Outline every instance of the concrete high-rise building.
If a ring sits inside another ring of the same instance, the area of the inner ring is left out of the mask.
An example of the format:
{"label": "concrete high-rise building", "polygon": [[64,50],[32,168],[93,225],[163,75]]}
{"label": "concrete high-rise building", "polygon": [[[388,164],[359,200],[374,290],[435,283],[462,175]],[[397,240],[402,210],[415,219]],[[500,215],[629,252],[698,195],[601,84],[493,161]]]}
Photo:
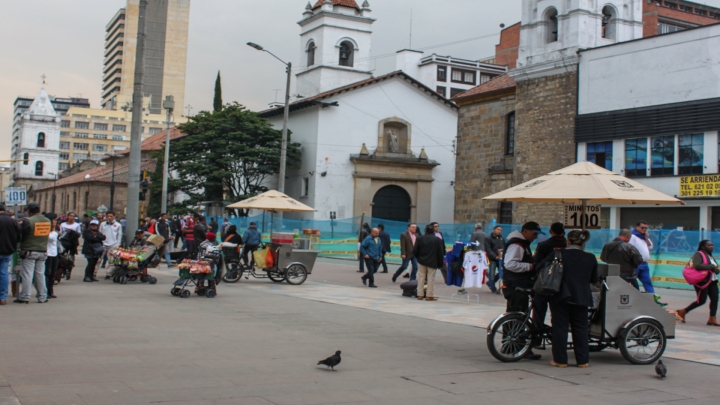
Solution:
{"label": "concrete high-rise building", "polygon": [[[161,105],[166,95],[173,95],[176,106],[183,107],[184,103],[190,0],[150,0],[147,7],[144,84],[144,97],[151,97],[150,110],[151,114],[162,114]],[[127,5],[115,14],[106,27],[102,96],[102,109],[115,110],[131,104],[134,83],[135,63],[139,9],[139,0],[127,0]]]}

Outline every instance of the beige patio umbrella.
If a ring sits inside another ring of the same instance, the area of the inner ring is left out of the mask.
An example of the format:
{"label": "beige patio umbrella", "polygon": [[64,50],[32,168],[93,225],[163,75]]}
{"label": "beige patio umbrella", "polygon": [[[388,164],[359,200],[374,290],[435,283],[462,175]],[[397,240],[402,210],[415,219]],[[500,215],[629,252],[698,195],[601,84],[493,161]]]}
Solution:
{"label": "beige patio umbrella", "polygon": [[315,212],[315,209],[299,202],[286,195],[275,190],[271,190],[246,200],[229,205],[227,208],[240,209],[255,209],[266,210],[276,212]]}
{"label": "beige patio umbrella", "polygon": [[627,178],[589,162],[580,162],[484,198],[484,200],[497,200],[507,202],[553,203],[581,203],[584,207],[588,204],[637,204],[660,205],[684,205],[683,201],[653,189],[634,180]]}

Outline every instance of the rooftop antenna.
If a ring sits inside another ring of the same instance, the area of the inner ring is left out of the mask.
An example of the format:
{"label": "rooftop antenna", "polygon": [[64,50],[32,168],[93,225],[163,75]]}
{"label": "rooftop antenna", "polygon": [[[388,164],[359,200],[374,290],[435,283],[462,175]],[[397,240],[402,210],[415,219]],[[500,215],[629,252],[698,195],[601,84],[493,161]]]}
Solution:
{"label": "rooftop antenna", "polygon": [[278,92],[282,89],[273,89],[274,92],[275,90],[275,101],[273,102],[277,103],[278,101],[277,102]]}
{"label": "rooftop antenna", "polygon": [[44,73],[40,76],[42,80],[42,84],[45,85],[46,83],[46,79],[47,77]]}
{"label": "rooftop antenna", "polygon": [[412,49],[412,39],[413,21],[413,8],[411,8],[410,21],[410,30],[409,45],[409,49]]}

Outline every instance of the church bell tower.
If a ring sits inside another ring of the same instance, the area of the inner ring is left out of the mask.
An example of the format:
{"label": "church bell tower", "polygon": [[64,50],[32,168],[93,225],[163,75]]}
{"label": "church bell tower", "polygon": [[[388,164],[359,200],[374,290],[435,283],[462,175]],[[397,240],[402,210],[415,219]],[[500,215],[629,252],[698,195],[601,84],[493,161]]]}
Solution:
{"label": "church bell tower", "polygon": [[371,26],[376,20],[370,16],[372,12],[367,0],[360,6],[353,0],[317,0],[313,6],[312,2],[307,4],[302,20],[298,22],[301,28],[301,44],[300,71],[297,75],[297,93],[303,97],[307,97],[373,77],[370,70]]}

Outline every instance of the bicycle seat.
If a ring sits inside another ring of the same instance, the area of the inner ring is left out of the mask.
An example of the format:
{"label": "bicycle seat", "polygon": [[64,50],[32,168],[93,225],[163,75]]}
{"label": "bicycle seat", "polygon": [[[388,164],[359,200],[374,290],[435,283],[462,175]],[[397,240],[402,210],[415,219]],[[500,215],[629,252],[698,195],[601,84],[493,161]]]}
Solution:
{"label": "bicycle seat", "polygon": [[528,294],[532,294],[534,290],[532,289],[534,288],[526,288],[516,287],[515,290],[517,292],[522,292]]}

